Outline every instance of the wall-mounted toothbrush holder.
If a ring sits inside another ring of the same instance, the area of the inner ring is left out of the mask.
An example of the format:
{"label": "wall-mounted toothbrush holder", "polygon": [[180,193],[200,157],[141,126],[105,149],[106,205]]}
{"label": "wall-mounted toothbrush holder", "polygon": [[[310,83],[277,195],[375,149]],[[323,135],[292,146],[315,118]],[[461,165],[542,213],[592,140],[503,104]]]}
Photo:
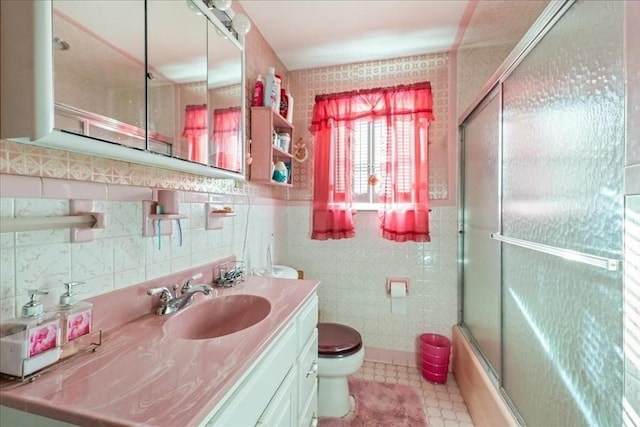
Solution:
{"label": "wall-mounted toothbrush holder", "polygon": [[228,208],[225,208],[215,204],[209,203],[205,203],[206,221],[206,230],[222,229],[224,224],[223,223],[225,218],[236,216],[236,213]]}
{"label": "wall-mounted toothbrush holder", "polygon": [[179,221],[181,219],[187,218],[187,215],[181,214],[173,214],[157,213],[159,203],[151,200],[143,200],[142,219],[142,233],[144,237],[149,237],[165,235],[171,235],[173,231],[172,221],[176,219],[179,229],[181,225]]}

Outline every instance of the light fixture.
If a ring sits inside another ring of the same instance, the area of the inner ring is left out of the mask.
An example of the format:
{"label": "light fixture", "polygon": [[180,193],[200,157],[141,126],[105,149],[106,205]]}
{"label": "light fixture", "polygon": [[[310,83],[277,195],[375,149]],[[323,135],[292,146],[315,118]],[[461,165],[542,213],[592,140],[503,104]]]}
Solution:
{"label": "light fixture", "polygon": [[232,0],[202,0],[206,6],[221,22],[225,26],[227,30],[233,34],[236,39],[240,35],[245,35],[251,30],[251,21],[245,14],[239,13],[235,13],[231,7],[232,3]]}
{"label": "light fixture", "polygon": [[251,27],[251,22],[249,18],[245,15],[241,13],[236,13],[233,17],[231,27],[239,34],[246,35],[250,31]]}
{"label": "light fixture", "polygon": [[222,11],[226,11],[230,9],[232,1],[230,0],[212,0],[212,5],[217,9]]}

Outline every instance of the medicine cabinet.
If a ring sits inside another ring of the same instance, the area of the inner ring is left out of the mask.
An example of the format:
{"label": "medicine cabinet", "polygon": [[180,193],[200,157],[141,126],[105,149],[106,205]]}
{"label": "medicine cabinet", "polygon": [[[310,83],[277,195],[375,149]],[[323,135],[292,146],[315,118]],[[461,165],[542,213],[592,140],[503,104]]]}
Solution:
{"label": "medicine cabinet", "polygon": [[25,0],[18,2],[1,2],[2,33],[0,41],[2,45],[2,128],[0,137],[27,143],[219,178],[244,179],[245,161],[244,49],[241,36],[237,39],[201,0],[141,0],[129,1]]}

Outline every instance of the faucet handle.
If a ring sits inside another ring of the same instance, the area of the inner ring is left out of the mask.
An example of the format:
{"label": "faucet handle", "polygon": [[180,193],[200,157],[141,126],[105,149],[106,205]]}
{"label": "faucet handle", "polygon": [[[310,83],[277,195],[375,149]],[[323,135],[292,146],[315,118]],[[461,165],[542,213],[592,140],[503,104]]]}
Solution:
{"label": "faucet handle", "polygon": [[181,291],[183,294],[190,289],[191,289],[191,281],[199,279],[203,277],[203,273],[199,273],[186,280],[183,286]]}
{"label": "faucet handle", "polygon": [[151,296],[154,296],[160,294],[160,299],[161,303],[165,303],[169,301],[173,298],[173,295],[169,289],[165,287],[159,287],[157,288],[151,288],[147,290],[147,294]]}

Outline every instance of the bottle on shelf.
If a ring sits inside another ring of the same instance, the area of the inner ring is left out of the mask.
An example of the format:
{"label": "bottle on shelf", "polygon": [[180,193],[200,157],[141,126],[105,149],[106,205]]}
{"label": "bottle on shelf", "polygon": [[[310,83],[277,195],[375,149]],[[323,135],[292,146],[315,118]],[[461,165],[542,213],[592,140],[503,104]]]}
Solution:
{"label": "bottle on shelf", "polygon": [[45,312],[42,303],[37,300],[37,296],[49,293],[37,290],[28,290],[30,301],[22,307],[21,317],[10,319],[0,325],[0,368],[0,372],[10,375],[20,377],[28,375],[54,363],[59,360],[61,352],[60,347],[60,315],[55,312]]}
{"label": "bottle on shelf", "polygon": [[279,113],[282,117],[286,118],[287,117],[288,109],[288,100],[285,88],[281,88],[280,103],[279,109]]}
{"label": "bottle on shelf", "polygon": [[276,107],[274,107],[277,101],[279,93],[279,89],[276,78],[275,71],[274,67],[269,67],[267,73],[265,81],[265,86],[263,106],[268,106],[275,110]]}
{"label": "bottle on shelf", "polygon": [[293,111],[294,101],[293,97],[291,93],[287,92],[287,104],[288,104],[287,109],[286,120],[290,123],[294,122],[293,121]]}
{"label": "bottle on shelf", "polygon": [[276,74],[275,75],[275,84],[276,98],[273,105],[272,104],[273,110],[274,112],[279,113],[281,100],[281,91],[282,79],[280,75]]}
{"label": "bottle on shelf", "polygon": [[259,74],[254,86],[254,89],[252,102],[252,106],[262,106],[264,102],[264,81],[261,74]]}

